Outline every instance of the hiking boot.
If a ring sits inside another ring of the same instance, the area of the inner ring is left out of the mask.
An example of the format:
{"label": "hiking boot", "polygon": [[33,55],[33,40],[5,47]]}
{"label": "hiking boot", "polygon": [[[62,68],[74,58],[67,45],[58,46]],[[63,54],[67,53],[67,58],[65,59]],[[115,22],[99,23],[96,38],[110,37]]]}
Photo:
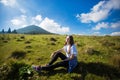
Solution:
{"label": "hiking boot", "polygon": [[31,66],[32,68],[33,69],[39,73],[41,72],[41,66],[37,66],[33,65]]}

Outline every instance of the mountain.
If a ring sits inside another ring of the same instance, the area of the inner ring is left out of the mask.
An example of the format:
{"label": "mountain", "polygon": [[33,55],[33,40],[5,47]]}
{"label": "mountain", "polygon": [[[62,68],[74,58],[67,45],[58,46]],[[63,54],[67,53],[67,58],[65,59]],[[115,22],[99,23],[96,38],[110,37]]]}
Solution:
{"label": "mountain", "polygon": [[17,33],[19,33],[32,34],[51,34],[51,33],[43,29],[42,28],[35,25],[29,25],[31,26],[27,26],[23,28],[21,28],[15,31],[17,31]]}

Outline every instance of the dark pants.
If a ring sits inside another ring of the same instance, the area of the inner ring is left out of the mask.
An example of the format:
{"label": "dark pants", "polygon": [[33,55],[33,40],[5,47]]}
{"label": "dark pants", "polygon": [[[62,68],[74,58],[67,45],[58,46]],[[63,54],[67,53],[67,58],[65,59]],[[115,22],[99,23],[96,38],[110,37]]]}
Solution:
{"label": "dark pants", "polygon": [[[68,58],[63,54],[64,53],[59,52],[55,54],[47,66],[42,66],[42,70],[52,70],[58,67],[63,67],[68,68],[69,64],[68,62],[70,61],[63,61]],[[63,60],[54,64],[53,63],[59,58],[60,58],[62,59]]]}

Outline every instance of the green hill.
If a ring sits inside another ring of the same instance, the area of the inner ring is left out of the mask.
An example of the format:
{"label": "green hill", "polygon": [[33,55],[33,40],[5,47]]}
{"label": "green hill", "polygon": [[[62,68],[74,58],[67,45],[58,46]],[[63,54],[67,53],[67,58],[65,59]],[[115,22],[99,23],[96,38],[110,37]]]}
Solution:
{"label": "green hill", "polygon": [[30,34],[51,34],[51,33],[45,30],[40,27],[33,25],[29,25],[31,26],[27,26],[23,28],[17,30],[17,33],[21,33]]}

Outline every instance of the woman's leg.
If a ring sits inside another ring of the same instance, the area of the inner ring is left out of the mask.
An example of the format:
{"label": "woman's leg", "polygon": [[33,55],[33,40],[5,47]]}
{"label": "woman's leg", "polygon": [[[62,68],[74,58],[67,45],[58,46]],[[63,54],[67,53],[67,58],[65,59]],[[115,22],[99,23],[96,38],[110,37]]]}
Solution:
{"label": "woman's leg", "polygon": [[56,63],[52,65],[44,66],[41,67],[41,70],[48,70],[46,71],[52,70],[58,67],[66,67],[68,70],[69,63],[68,62],[70,61],[62,61],[57,63]]}
{"label": "woman's leg", "polygon": [[48,65],[52,65],[59,57],[63,60],[65,60],[67,58],[63,53],[59,52],[57,53],[53,56],[51,60],[48,64]]}
{"label": "woman's leg", "polygon": [[[57,53],[53,57],[47,66],[33,66],[34,69],[37,71],[40,71],[40,70],[53,70],[54,68],[57,68],[57,67],[65,67],[68,68],[69,65],[69,63],[68,63],[69,61],[64,61],[67,57],[63,53],[60,52]],[[63,61],[53,64],[60,57]],[[53,65],[52,65],[53,64]]]}

